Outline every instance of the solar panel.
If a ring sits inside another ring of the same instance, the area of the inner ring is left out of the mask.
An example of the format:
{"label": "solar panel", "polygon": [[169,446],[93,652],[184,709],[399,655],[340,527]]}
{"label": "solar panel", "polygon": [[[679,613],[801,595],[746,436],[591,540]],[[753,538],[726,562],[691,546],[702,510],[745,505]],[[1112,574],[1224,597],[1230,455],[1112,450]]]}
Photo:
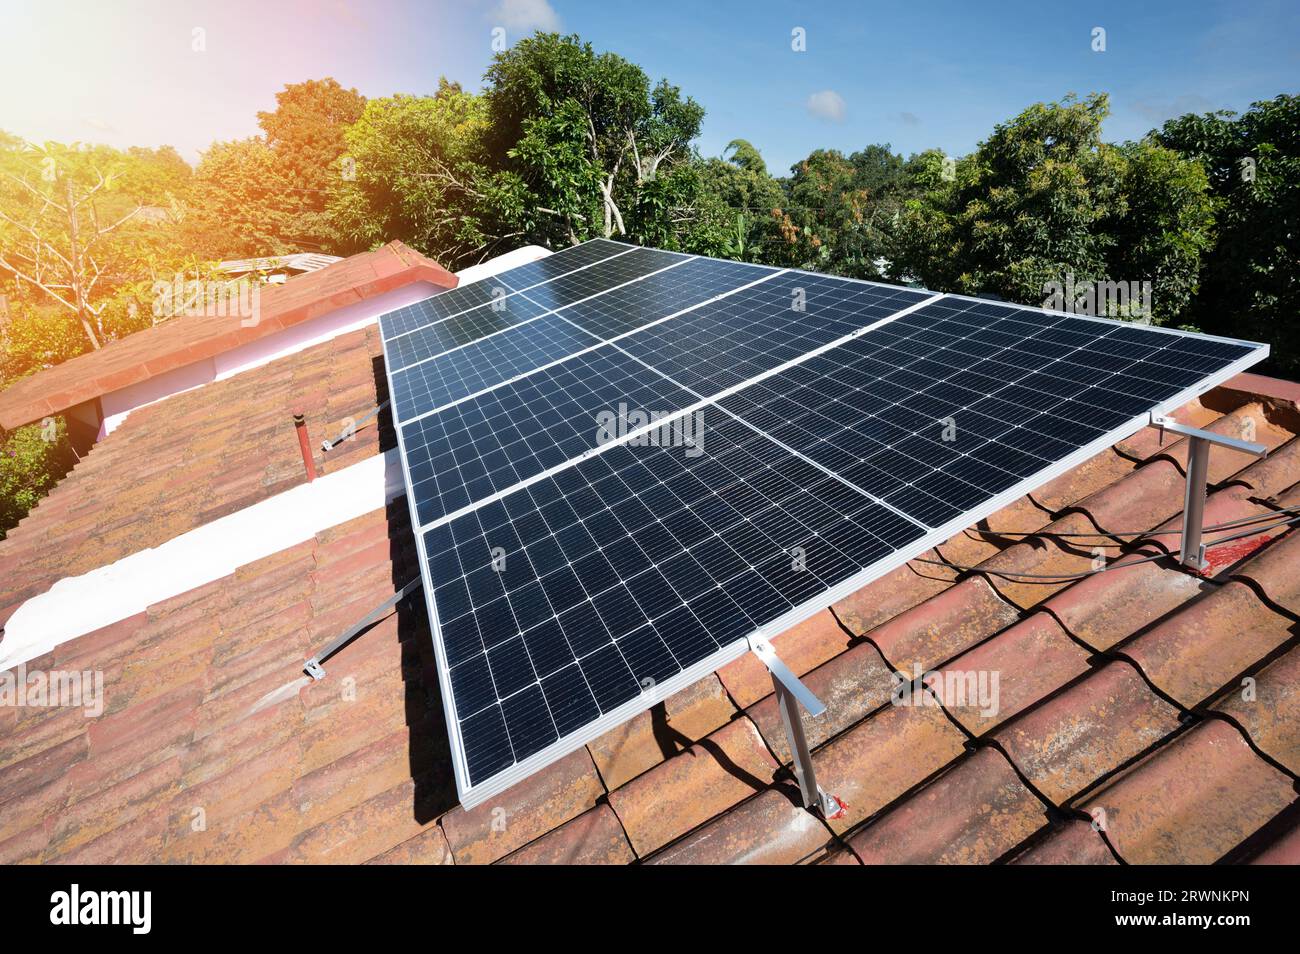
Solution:
{"label": "solar panel", "polygon": [[974,301],[948,299],[918,309],[872,332],[724,399],[721,404],[806,457],[933,529],[940,526],[1181,392],[1212,368],[1250,355],[1252,346],[1195,339],[1128,325]]}
{"label": "solar panel", "polygon": [[[424,537],[439,614],[439,625],[466,753],[470,786],[480,784],[580,727],[624,706],[879,558],[922,535],[923,531],[716,408],[706,410],[709,453],[691,458],[667,448],[617,447],[429,530]],[[802,549],[802,569],[791,555]]]}
{"label": "solar panel", "polygon": [[387,369],[462,804],[470,807],[747,651],[751,634],[775,635],[1139,428],[1150,413],[1170,410],[1268,354],[1258,345],[879,284],[593,242],[485,280],[381,319]]}
{"label": "solar panel", "polygon": [[382,315],[379,320],[381,336],[388,340],[438,321],[442,321],[478,307],[500,302],[503,298],[537,285],[638,250],[635,246],[601,240],[596,240],[561,251],[535,262],[509,270],[512,284],[505,284],[503,275],[445,290],[431,297]]}

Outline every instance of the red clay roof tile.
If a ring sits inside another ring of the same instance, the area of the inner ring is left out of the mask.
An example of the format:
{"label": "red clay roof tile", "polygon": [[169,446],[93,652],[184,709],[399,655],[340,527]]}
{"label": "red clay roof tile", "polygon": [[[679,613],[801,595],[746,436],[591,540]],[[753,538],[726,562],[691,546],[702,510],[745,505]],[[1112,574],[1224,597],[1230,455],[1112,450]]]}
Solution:
{"label": "red clay roof tile", "polygon": [[807,863],[823,858],[832,836],[822,821],[801,807],[797,790],[786,784],[767,789],[648,859],[650,864],[783,864]]}
{"label": "red clay roof tile", "polygon": [[636,716],[587,745],[606,787],[616,788],[674,754],[687,748],[725,723],[735,714],[736,710],[716,676],[709,675],[670,697],[657,706]]}
{"label": "red clay roof tile", "polygon": [[[827,707],[819,717],[804,715],[804,726],[809,746],[816,747],[890,701],[896,680],[875,647],[868,643],[862,643],[835,657],[803,677],[803,682]],[[746,710],[770,748],[782,763],[789,762],[791,755],[775,694],[769,694],[766,698]]]}
{"label": "red clay roof tile", "polygon": [[1114,661],[1093,672],[1042,705],[1001,727],[993,736],[1014,764],[1041,794],[1060,807],[1096,781],[1153,746],[1179,727],[1179,711],[1155,695],[1130,664]]}
{"label": "red clay roof tile", "polygon": [[1262,865],[1295,865],[1300,864],[1300,823],[1293,825],[1278,839],[1250,860],[1249,864]]}
{"label": "red clay roof tile", "polygon": [[419,834],[368,860],[366,864],[435,865],[454,865],[454,859],[441,828],[435,824],[426,828]]}
{"label": "red clay roof tile", "polygon": [[471,810],[457,807],[442,817],[441,823],[457,864],[487,864],[499,859],[592,808],[605,791],[586,748],[581,748]]}
{"label": "red clay roof tile", "polygon": [[1286,537],[1231,572],[1234,578],[1249,581],[1257,586],[1269,602],[1293,615],[1300,616],[1300,574],[1296,571],[1300,563],[1300,534],[1293,531]]}
{"label": "red clay roof tile", "polygon": [[771,783],[778,766],[750,720],[741,716],[673,758],[669,759],[609,794],[609,799],[638,855],[642,858]]}
{"label": "red clay roof tile", "polygon": [[605,804],[601,804],[547,833],[537,840],[502,859],[499,864],[559,864],[563,865],[626,864],[636,859],[616,814]]}
{"label": "red clay roof tile", "polygon": [[947,712],[975,737],[984,734],[1087,670],[1088,651],[1072,641],[1052,616],[1045,613],[1035,613],[958,657],[925,680],[943,702]]}
{"label": "red clay roof tile", "polygon": [[1296,774],[1300,775],[1300,648],[1293,648],[1256,674],[1251,680],[1228,691],[1215,702],[1213,708],[1233,718],[1249,736],[1257,748]]}
{"label": "red clay roof tile", "polygon": [[1090,797],[1084,808],[1098,818],[1112,846],[1125,861],[1134,864],[1207,864],[1215,862],[1294,801],[1294,783],[1255,755],[1235,728],[1214,718],[1201,723],[1143,760]]}
{"label": "red clay roof tile", "polygon": [[[1092,575],[1076,582],[1041,604],[1041,608],[1053,614],[1071,635],[1098,651],[1104,651],[1143,627],[1166,615],[1204,591],[1212,590],[1214,585],[1159,562],[1147,562],[1121,569]],[[1153,548],[1144,548],[1132,554],[1135,559],[1158,552]]]}
{"label": "red clay roof tile", "polygon": [[[372,326],[341,336],[275,362],[135,410],[85,457],[0,545],[0,557],[12,568],[0,575],[0,607],[12,605],[44,591],[60,578],[79,575],[150,547],[306,481],[290,412],[306,381],[329,380],[338,368],[353,368],[371,381],[363,401],[333,395],[307,406],[308,428],[314,439],[330,431],[342,417],[362,414],[375,405],[381,386],[375,382],[373,358],[382,352],[377,331]],[[339,446],[349,457],[317,454],[317,469],[326,473],[379,452],[378,427],[360,427],[353,439]]]}
{"label": "red clay roof tile", "polygon": [[[785,664],[797,675],[801,676],[828,660],[844,652],[852,641],[830,609],[816,614],[805,621],[771,639],[772,645]],[[737,705],[745,709],[773,691],[771,675],[764,664],[752,653],[746,653],[718,671],[718,676]]]}
{"label": "red clay roof tile", "polygon": [[[17,382],[0,395],[0,428],[12,429],[181,366],[222,353],[318,315],[412,282],[423,281],[448,288],[456,286],[456,278],[432,261],[394,242],[376,251],[348,258],[317,271],[298,276],[281,286],[268,286],[260,289],[260,321],[245,327],[239,317],[203,316],[177,318],[136,333]],[[373,262],[399,258],[404,266],[384,282],[376,282]]]}
{"label": "red clay roof tile", "polygon": [[916,666],[925,671],[952,658],[962,651],[1014,623],[1020,617],[1017,609],[999,597],[983,577],[970,577],[909,609],[869,632],[868,637],[895,670],[900,670],[911,677]]}
{"label": "red clay roof tile", "polygon": [[[907,563],[870,583],[833,606],[834,613],[850,631],[859,636],[949,587],[955,577],[955,572],[931,564]],[[929,551],[922,555],[928,559],[940,559],[936,551]]]}
{"label": "red clay roof tile", "polygon": [[1293,636],[1296,622],[1269,609],[1247,584],[1232,582],[1191,602],[1163,622],[1119,648],[1123,654],[1134,661],[1153,684],[1190,710]]}
{"label": "red clay roof tile", "polygon": [[1005,759],[992,748],[983,748],[969,754],[913,796],[849,839],[849,845],[865,864],[988,864],[1007,854],[1046,823],[1045,807],[1019,780]]}
{"label": "red clay roof tile", "polygon": [[838,736],[814,753],[813,759],[819,785],[846,803],[843,817],[831,820],[831,827],[838,834],[846,831],[877,812],[908,790],[945,766],[963,751],[964,736],[944,716],[937,705],[886,706],[863,722]]}
{"label": "red clay roof tile", "polygon": [[1079,865],[1119,865],[1101,837],[1088,822],[1072,818],[1018,855],[1012,860],[1012,864]]}
{"label": "red clay roof tile", "polygon": [[[1058,538],[1044,536],[1030,538],[1011,546],[986,560],[977,568],[1002,598],[1023,609],[1030,609],[1070,584],[1069,580],[1059,578],[1086,572],[1091,569],[1095,558],[1094,547],[1106,540]],[[1043,534],[1096,534],[1098,529],[1084,513],[1073,512],[1044,527]],[[1101,549],[1100,553],[1114,552]]]}
{"label": "red clay roof tile", "polygon": [[1079,466],[1071,469],[1034,491],[1029,497],[1049,513],[1057,513],[1122,478],[1132,471],[1135,462],[1108,448]]}

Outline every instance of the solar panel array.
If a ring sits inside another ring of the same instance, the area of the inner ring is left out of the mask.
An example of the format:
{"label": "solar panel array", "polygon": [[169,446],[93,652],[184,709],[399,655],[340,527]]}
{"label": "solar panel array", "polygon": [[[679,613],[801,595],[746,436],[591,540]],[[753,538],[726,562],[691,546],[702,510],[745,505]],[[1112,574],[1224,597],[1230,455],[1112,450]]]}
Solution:
{"label": "solar panel array", "polygon": [[595,240],[387,314],[380,319],[395,421],[421,560],[461,801],[470,807],[747,650],[752,633],[774,635],[1141,426],[1150,412],[1173,408],[1268,354],[1258,345],[821,275],[690,256]]}

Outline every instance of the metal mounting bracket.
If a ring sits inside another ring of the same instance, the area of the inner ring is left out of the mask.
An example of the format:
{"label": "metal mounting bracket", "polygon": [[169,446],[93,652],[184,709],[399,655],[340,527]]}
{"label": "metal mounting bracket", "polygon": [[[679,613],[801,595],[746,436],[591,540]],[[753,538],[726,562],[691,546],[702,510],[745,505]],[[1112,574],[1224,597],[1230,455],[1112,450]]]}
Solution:
{"label": "metal mounting bracket", "polygon": [[422,578],[416,577],[403,586],[394,594],[372,610],[358,622],[336,637],[317,653],[305,661],[302,668],[304,673],[316,681],[323,679],[326,674],[321,661],[327,659],[382,616],[411,592],[422,585]]}
{"label": "metal mounting bracket", "polygon": [[1206,568],[1205,546],[1202,540],[1208,471],[1209,447],[1214,444],[1263,458],[1267,456],[1269,450],[1265,445],[1223,435],[1182,424],[1169,417],[1152,413],[1149,425],[1160,429],[1162,443],[1165,432],[1177,434],[1188,439],[1189,444],[1186,471],[1186,482],[1180,554],[1180,562],[1198,572]]}
{"label": "metal mounting bracket", "polygon": [[315,682],[325,678],[326,672],[318,659],[313,657],[305,662],[303,669],[305,673],[311,677]]}
{"label": "metal mounting bracket", "polygon": [[826,820],[843,816],[846,807],[840,799],[824,790],[817,784],[814,767],[804,728],[801,709],[806,709],[814,718],[826,711],[826,707],[783,662],[768,641],[760,637],[751,636],[748,641],[752,652],[768,669],[771,674],[784,729],[792,756],[792,767],[799,786],[804,808],[817,809]]}

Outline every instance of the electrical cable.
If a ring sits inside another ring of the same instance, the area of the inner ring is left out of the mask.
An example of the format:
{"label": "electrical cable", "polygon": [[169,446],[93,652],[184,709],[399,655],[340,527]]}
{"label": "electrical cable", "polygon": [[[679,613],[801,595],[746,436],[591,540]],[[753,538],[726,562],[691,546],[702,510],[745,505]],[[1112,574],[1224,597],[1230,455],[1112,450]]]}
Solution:
{"label": "electrical cable", "polygon": [[[1031,580],[1059,582],[1077,581],[1102,572],[1129,567],[1168,558],[1170,554],[1161,553],[1127,562],[1118,562],[1080,573],[1070,574],[1037,574],[995,570],[973,566],[953,564],[946,561],[915,557],[914,561],[943,567],[960,572],[977,572],[1006,579],[1015,582]],[[1206,550],[1235,540],[1257,535],[1279,527],[1290,526],[1300,523],[1300,516],[1294,516],[1289,519],[1242,531],[1205,544]]]}

